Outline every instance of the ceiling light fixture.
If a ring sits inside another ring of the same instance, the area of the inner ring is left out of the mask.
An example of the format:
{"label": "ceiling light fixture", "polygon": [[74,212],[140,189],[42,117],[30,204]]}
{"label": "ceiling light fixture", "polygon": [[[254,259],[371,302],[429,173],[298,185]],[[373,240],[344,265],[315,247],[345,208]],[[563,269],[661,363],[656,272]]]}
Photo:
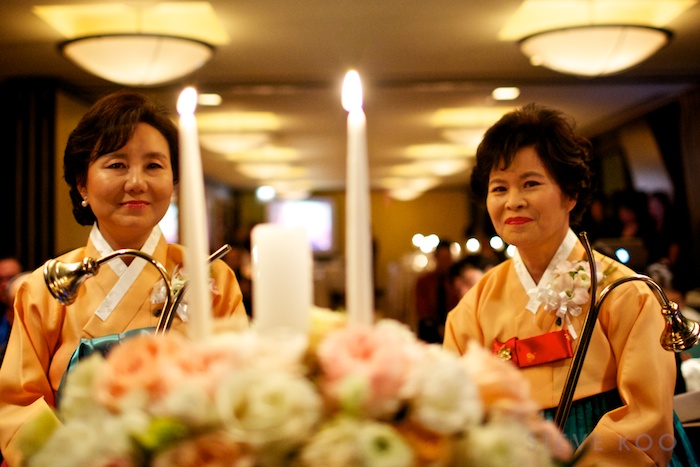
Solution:
{"label": "ceiling light fixture", "polygon": [[670,31],[661,28],[633,25],[585,25],[536,33],[521,40],[520,45],[521,51],[529,57],[532,65],[545,67],[563,73],[589,77],[603,76],[618,73],[639,64],[654,54],[668,43],[672,35]]}
{"label": "ceiling light fixture", "polygon": [[154,86],[174,81],[193,72],[205,64],[213,56],[214,46],[228,43],[228,36],[211,5],[207,2],[135,2],[65,5],[44,5],[32,7],[33,12],[66,38],[58,48],[67,58],[86,71],[109,81],[128,86]]}
{"label": "ceiling light fixture", "polygon": [[697,0],[534,0],[524,0],[498,34],[500,40],[518,42],[522,52],[529,57],[532,65],[543,66],[562,73],[588,77],[603,76],[621,72],[646,60],[668,43],[673,34],[665,28],[677,17],[696,4]]}
{"label": "ceiling light fixture", "polygon": [[109,35],[83,37],[64,42],[59,47],[62,53],[77,65],[90,73],[112,82],[129,86],[153,86],[173,81],[189,74],[203,66],[213,55],[213,47],[206,43],[192,39],[181,37],[145,34],[115,34]]}

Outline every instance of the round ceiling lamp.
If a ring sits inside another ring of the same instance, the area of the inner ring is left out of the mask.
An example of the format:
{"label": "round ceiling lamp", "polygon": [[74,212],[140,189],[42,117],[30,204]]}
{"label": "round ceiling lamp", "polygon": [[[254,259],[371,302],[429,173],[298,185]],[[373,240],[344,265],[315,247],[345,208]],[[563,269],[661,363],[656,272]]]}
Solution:
{"label": "round ceiling lamp", "polygon": [[85,70],[106,80],[128,86],[153,86],[170,82],[187,75],[203,66],[213,55],[213,47],[203,42],[187,38],[172,36],[144,34],[115,34],[83,37],[64,42],[58,47],[66,57]]}
{"label": "round ceiling lamp", "polygon": [[646,26],[630,25],[586,25],[536,33],[521,40],[520,47],[523,53],[530,58],[531,63],[536,66],[543,66],[562,73],[591,77],[602,76],[617,73],[641,63],[667,44],[672,35],[668,30]]}

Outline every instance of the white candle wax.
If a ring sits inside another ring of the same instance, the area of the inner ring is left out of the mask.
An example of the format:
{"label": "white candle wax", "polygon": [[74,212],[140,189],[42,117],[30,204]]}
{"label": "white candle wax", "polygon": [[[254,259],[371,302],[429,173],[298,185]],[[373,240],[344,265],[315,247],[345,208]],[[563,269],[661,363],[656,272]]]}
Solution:
{"label": "white candle wax", "polygon": [[251,230],[252,256],[253,328],[259,331],[289,331],[305,335],[309,332],[313,289],[312,284],[312,254],[306,230],[302,227],[289,227],[272,224],[258,224]]}
{"label": "white candle wax", "polygon": [[177,106],[180,115],[179,126],[180,176],[180,211],[182,231],[182,243],[185,248],[184,257],[184,267],[188,278],[187,299],[189,318],[188,333],[192,339],[203,339],[212,332],[211,294],[209,284],[209,265],[208,261],[209,251],[205,194],[196,119],[194,113],[196,107],[197,93],[193,88],[186,88],[180,95]]}
{"label": "white candle wax", "polygon": [[369,181],[365,115],[362,109],[362,90],[359,75],[354,71],[349,71],[343,85],[343,105],[348,112],[347,127],[346,230],[346,305],[349,323],[356,325],[370,325],[373,321],[374,300],[369,191]]}

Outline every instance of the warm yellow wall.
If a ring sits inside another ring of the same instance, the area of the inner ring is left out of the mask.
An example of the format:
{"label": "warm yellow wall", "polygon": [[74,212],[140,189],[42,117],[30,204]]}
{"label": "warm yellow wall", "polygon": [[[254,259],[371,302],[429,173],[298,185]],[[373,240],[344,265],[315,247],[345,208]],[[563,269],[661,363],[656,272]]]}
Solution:
{"label": "warm yellow wall", "polygon": [[414,234],[436,234],[442,239],[461,241],[468,223],[468,199],[463,187],[462,189],[431,191],[412,201],[397,201],[379,193],[372,193],[372,206],[373,234],[378,244],[378,257],[377,286],[386,288],[386,273],[388,264],[401,258],[406,254],[415,250],[411,242]]}
{"label": "warm yellow wall", "polygon": [[56,156],[55,191],[54,195],[55,203],[55,229],[54,250],[56,255],[85,245],[90,231],[90,227],[80,226],[75,220],[72,214],[72,205],[70,200],[68,186],[63,179],[63,155],[69,134],[75,127],[82,116],[88,109],[87,105],[62,92],[58,92],[56,99],[56,119],[55,138]]}
{"label": "warm yellow wall", "polygon": [[[441,238],[456,241],[464,241],[464,233],[469,223],[469,199],[465,188],[455,188],[427,192],[417,199],[409,201],[397,201],[390,198],[382,191],[373,191],[371,195],[372,233],[377,245],[377,270],[376,285],[380,288],[387,288],[387,269],[389,264],[398,260],[415,250],[411,242],[414,234],[419,233],[426,235],[434,233]],[[338,247],[336,258],[343,259],[345,247],[345,192],[318,192],[315,196],[331,198],[336,206],[336,238]],[[241,204],[242,218],[247,220],[242,227],[249,227],[258,222],[264,222],[264,211],[251,194]]]}
{"label": "warm yellow wall", "polygon": [[[387,284],[387,268],[390,263],[399,260],[405,255],[415,250],[411,242],[414,234],[421,233],[425,235],[436,234],[442,239],[461,241],[469,221],[468,197],[465,188],[429,191],[417,199],[409,201],[396,201],[387,196],[384,192],[376,191],[371,193],[372,233],[377,245],[377,268],[376,287],[385,288]],[[319,196],[329,196],[335,200],[337,208],[337,216],[339,256],[344,256],[345,206],[344,192],[319,194]]]}

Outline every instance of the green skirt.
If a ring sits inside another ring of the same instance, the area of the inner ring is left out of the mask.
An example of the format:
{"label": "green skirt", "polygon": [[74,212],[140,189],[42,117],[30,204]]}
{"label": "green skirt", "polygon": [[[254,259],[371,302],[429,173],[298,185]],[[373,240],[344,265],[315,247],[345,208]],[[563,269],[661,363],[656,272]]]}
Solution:
{"label": "green skirt", "polygon": [[[572,402],[570,414],[563,429],[564,434],[574,447],[578,448],[592,431],[604,414],[623,405],[617,389]],[[674,412],[674,430],[675,444],[672,458],[669,467],[698,467],[699,465],[692,446],[679,419]],[[556,411],[556,407],[544,411],[545,418],[553,421]]]}

